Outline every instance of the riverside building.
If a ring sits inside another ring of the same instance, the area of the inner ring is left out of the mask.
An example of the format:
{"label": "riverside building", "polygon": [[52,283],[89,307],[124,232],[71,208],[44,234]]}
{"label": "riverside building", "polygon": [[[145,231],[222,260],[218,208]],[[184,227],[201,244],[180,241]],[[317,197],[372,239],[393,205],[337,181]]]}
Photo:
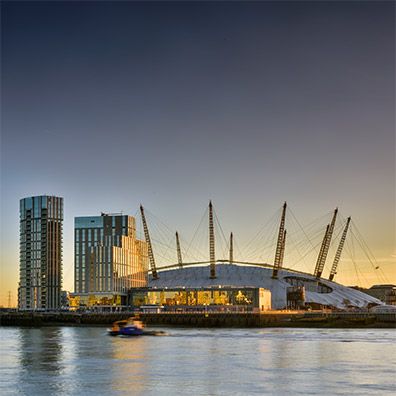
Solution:
{"label": "riverside building", "polygon": [[72,309],[119,310],[127,305],[128,289],[147,286],[148,276],[148,253],[146,241],[136,239],[135,217],[117,214],[102,214],[101,216],[85,217],[75,217],[75,291],[70,298],[70,305]]}
{"label": "riverside building", "polygon": [[390,305],[395,305],[396,307],[396,285],[390,284],[385,284],[381,285],[373,285],[371,288],[364,290],[364,292],[384,302],[385,304]]}
{"label": "riverside building", "polygon": [[45,195],[25,198],[20,200],[20,276],[18,292],[18,307],[22,310],[35,310],[60,309],[60,304],[62,277],[62,234],[63,212],[63,198]]}
{"label": "riverside building", "polygon": [[265,289],[245,286],[243,287],[235,287],[229,286],[223,287],[220,286],[216,287],[194,288],[178,287],[180,288],[157,288],[131,289],[129,295],[129,304],[132,309],[140,308],[144,311],[154,309],[159,307],[168,312],[178,312],[183,311],[194,312],[205,311],[228,312],[261,312],[271,310],[271,292]]}

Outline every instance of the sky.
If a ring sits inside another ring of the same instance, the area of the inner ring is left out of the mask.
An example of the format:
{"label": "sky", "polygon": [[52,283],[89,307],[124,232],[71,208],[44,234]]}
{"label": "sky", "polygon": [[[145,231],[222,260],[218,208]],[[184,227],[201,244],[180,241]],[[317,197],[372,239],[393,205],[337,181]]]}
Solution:
{"label": "sky", "polygon": [[[102,212],[121,212],[134,215],[141,203],[152,213],[190,240],[211,198],[225,232],[232,230],[242,245],[251,239],[260,228],[286,201],[303,225],[328,213],[322,227],[330,220],[330,211],[337,206],[343,215],[352,217],[380,267],[381,276],[358,248],[344,263],[338,281],[365,286],[382,282],[396,283],[395,212],[395,3],[386,1],[310,2],[5,2],[1,3],[1,260],[0,305],[6,305],[9,290],[16,305],[19,258],[19,198],[46,194],[64,197],[64,289],[73,291],[73,224],[75,216],[98,215]],[[291,254],[286,266],[294,268]]]}

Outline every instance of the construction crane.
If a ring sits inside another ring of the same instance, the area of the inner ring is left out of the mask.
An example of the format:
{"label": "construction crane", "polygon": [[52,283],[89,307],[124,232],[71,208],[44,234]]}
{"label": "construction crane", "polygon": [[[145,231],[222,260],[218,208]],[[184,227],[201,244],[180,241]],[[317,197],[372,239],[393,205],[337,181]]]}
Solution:
{"label": "construction crane", "polygon": [[343,248],[346,238],[347,233],[351,219],[352,218],[348,216],[346,224],[341,237],[335,256],[331,270],[329,278],[330,281],[332,281],[337,271],[338,264],[340,260]]}
{"label": "construction crane", "polygon": [[210,266],[210,276],[211,280],[216,278],[215,257],[215,237],[214,233],[213,216],[213,210],[212,203],[210,200],[209,205],[209,244]]}
{"label": "construction crane", "polygon": [[230,236],[229,253],[229,262],[230,264],[233,263],[233,234],[231,231]]}
{"label": "construction crane", "polygon": [[333,232],[337,216],[338,211],[337,207],[334,212],[333,217],[331,222],[328,226],[327,224],[326,230],[316,264],[314,272],[314,275],[318,280],[321,276],[323,271],[327,256],[330,245]]}
{"label": "construction crane", "polygon": [[285,239],[285,217],[286,213],[287,203],[285,202],[283,206],[280,225],[279,230],[276,250],[274,262],[274,265],[272,277],[273,279],[277,279],[278,277],[278,273],[279,269],[282,267],[283,261],[282,263],[284,253],[283,253],[285,246],[284,247]]}
{"label": "construction crane", "polygon": [[176,241],[177,255],[179,267],[182,268],[183,264],[182,260],[182,256],[181,251],[179,237],[177,230],[175,234],[176,238]]}
{"label": "construction crane", "polygon": [[156,267],[155,262],[151,241],[148,228],[147,225],[143,207],[144,206],[140,205],[140,210],[142,218],[143,228],[144,230],[145,240],[148,246],[148,255],[149,257],[150,267],[152,274],[153,279],[155,280],[159,278]]}

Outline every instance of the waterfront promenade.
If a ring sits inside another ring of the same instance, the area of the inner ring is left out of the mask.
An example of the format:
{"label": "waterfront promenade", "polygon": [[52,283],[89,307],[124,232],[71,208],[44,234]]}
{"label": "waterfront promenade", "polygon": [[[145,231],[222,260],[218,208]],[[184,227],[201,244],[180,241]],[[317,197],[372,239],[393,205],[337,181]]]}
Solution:
{"label": "waterfront promenade", "polygon": [[[314,311],[269,311],[264,313],[234,313],[212,312],[177,312],[141,313],[140,316],[147,325],[168,325],[200,327],[306,327],[363,328],[367,327],[374,328],[396,328],[396,313],[342,312]],[[69,325],[73,326],[86,325],[107,325],[119,320],[125,319],[133,315],[133,312],[111,313],[88,313],[54,312],[31,313],[27,312],[2,312],[0,316],[0,326],[36,326]]]}

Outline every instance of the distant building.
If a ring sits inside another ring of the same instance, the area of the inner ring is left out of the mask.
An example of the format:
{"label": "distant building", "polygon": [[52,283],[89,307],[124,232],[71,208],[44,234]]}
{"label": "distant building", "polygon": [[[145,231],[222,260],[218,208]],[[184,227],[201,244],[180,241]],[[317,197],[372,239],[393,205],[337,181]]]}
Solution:
{"label": "distant building", "polygon": [[390,305],[396,305],[396,285],[390,284],[384,284],[382,285],[375,285],[370,288],[365,290],[364,292],[384,302],[385,304]]}
{"label": "distant building", "polygon": [[20,276],[18,294],[18,309],[25,310],[60,309],[60,297],[62,281],[62,234],[63,212],[63,198],[52,196],[37,196],[20,199]]}
{"label": "distant building", "polygon": [[61,309],[69,309],[69,303],[70,295],[69,291],[66,291],[62,290],[61,293]]}
{"label": "distant building", "polygon": [[101,216],[75,218],[75,292],[70,297],[71,308],[105,309],[110,310],[119,309],[127,304],[128,289],[136,287],[146,287],[148,280],[148,255],[146,242],[136,239],[135,218],[125,215],[102,214]]}
{"label": "distant building", "polygon": [[300,309],[304,309],[305,305],[305,286],[291,286],[287,288],[287,308],[296,310]]}

